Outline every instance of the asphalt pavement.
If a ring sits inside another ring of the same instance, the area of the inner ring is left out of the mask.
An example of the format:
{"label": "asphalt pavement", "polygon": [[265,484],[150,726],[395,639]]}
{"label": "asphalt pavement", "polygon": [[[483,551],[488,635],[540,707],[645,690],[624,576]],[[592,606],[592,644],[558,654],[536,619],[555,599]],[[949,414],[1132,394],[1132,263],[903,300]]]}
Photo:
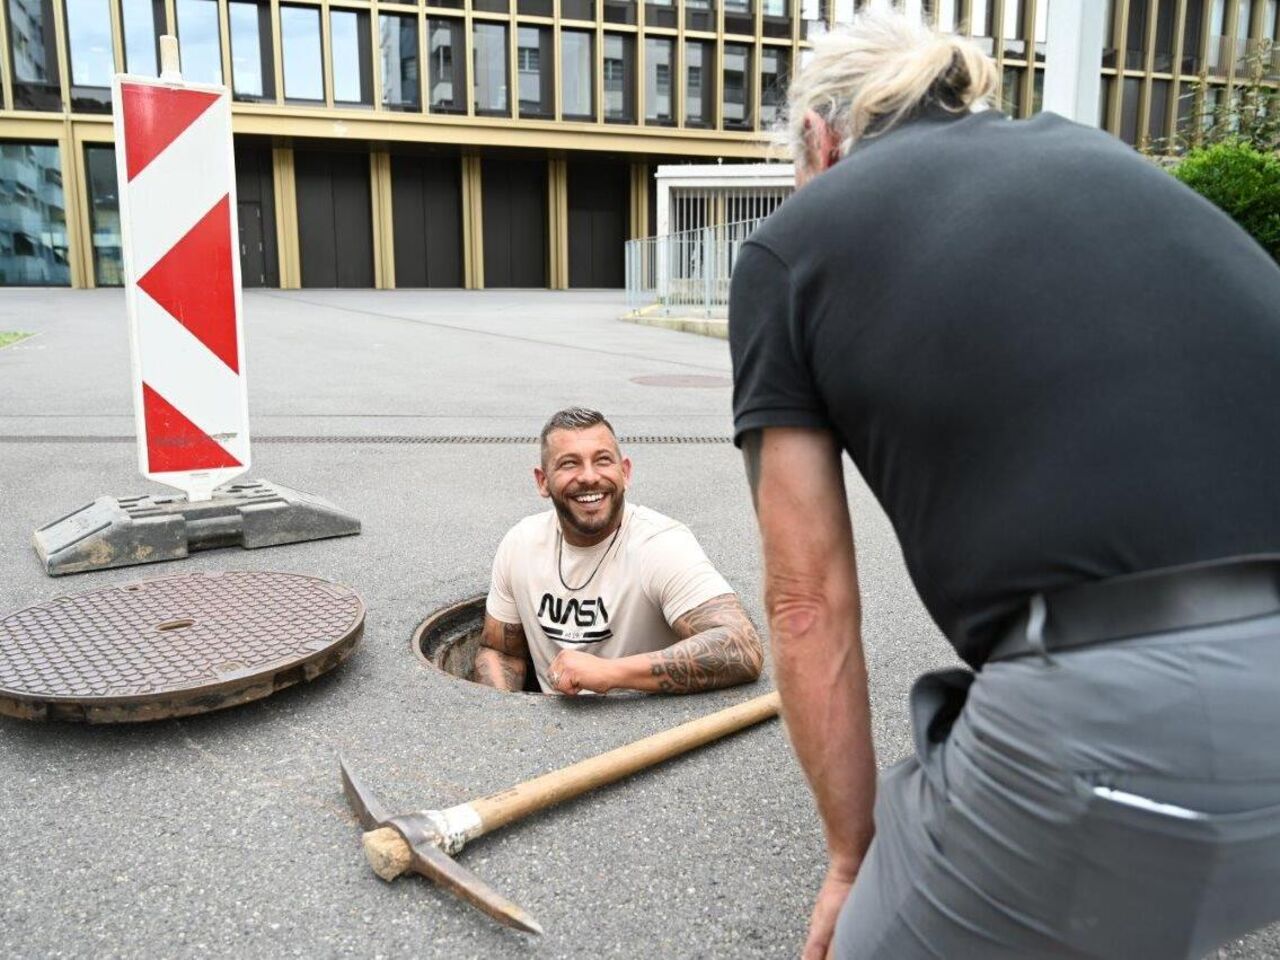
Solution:
{"label": "asphalt pavement", "polygon": [[[385,884],[368,871],[337,774],[340,751],[393,808],[442,807],[470,799],[764,692],[773,682],[683,698],[557,698],[499,693],[434,672],[413,656],[409,635],[432,609],[485,591],[492,551],[512,522],[543,507],[531,477],[537,447],[527,442],[550,412],[574,402],[599,407],[626,436],[635,468],[631,499],[686,521],[761,624],[758,544],[739,457],[730,443],[728,345],[719,340],[619,322],[623,297],[611,292],[252,291],[244,299],[254,475],[326,498],[361,517],[361,536],[254,551],[218,549],[178,562],[50,579],[30,546],[31,531],[98,496],[164,491],[137,475],[133,430],[123,295],[118,291],[11,290],[0,293],[0,328],[38,334],[0,353],[0,615],[59,596],[151,576],[200,570],[267,569],[326,577],[356,588],[369,606],[364,640],[352,660],[319,680],[243,707],[187,719],[111,727],[0,721],[0,957],[789,957],[799,953],[810,903],[825,868],[821,833],[806,786],[776,721],[478,839],[460,860],[532,913],[548,931],[539,939],[505,930],[416,877]],[[882,766],[911,750],[905,697],[915,675],[954,660],[912,589],[891,529],[872,497],[850,469],[877,747]],[[1280,927],[1224,948],[1221,958],[1280,958]]]}

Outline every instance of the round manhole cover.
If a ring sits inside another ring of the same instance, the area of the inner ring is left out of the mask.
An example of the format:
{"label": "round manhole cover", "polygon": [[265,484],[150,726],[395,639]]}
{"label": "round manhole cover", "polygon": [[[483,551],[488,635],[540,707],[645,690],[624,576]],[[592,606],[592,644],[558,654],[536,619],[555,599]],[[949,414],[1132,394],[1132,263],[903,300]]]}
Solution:
{"label": "round manhole cover", "polygon": [[261,698],[301,680],[311,680],[349,657],[363,630],[365,611],[361,598],[349,588],[312,577],[272,572],[189,573],[108,587],[30,607],[0,619],[0,713],[27,719],[51,719],[105,723],[150,720],[207,712]]}
{"label": "round manhole cover", "polygon": [[[412,647],[416,655],[425,663],[451,676],[474,682],[475,659],[483,631],[486,596],[480,595],[436,610],[418,625],[412,637]],[[541,692],[531,659],[526,654],[526,666],[524,692]]]}
{"label": "round manhole cover", "polygon": [[732,378],[721,376],[686,374],[671,374],[669,375],[642,375],[631,378],[631,382],[641,385],[648,386],[676,388],[723,388],[732,386]]}

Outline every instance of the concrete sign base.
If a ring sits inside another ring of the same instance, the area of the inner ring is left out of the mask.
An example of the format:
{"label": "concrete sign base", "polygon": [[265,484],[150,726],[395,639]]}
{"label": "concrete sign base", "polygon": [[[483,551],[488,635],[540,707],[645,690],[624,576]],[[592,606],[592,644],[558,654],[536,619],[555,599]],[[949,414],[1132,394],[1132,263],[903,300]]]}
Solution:
{"label": "concrete sign base", "polygon": [[35,531],[33,544],[48,574],[52,576],[186,558],[193,551],[237,545],[251,549],[360,533],[360,521],[322,499],[264,480],[245,480],[218,487],[210,500],[191,502],[181,495],[143,495],[123,498],[103,497]]}

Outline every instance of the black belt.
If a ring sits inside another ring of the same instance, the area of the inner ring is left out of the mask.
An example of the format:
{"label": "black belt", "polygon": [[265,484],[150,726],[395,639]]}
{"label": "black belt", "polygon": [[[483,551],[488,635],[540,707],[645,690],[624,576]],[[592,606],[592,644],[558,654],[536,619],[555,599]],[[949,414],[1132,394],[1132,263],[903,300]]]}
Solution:
{"label": "black belt", "polygon": [[1252,557],[1153,571],[1079,584],[1035,596],[992,649],[987,662],[1034,654],[1047,657],[1049,652],[1153,634],[1241,620],[1280,612],[1280,557]]}

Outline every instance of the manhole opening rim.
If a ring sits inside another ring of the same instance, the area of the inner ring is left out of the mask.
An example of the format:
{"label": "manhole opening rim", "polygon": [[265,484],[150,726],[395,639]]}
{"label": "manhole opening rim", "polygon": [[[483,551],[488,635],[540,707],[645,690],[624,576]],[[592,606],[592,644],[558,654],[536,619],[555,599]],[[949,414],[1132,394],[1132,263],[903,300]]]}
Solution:
{"label": "manhole opening rim", "polygon": [[[412,652],[420,665],[451,680],[505,695],[519,694],[534,697],[544,696],[540,691],[521,690],[513,691],[503,691],[450,672],[437,663],[424,649],[428,633],[433,629],[445,626],[452,620],[463,621],[470,615],[477,615],[482,628],[487,594],[482,593],[446,604],[432,611],[413,630],[410,641]],[[441,656],[467,636],[467,632],[454,629],[455,636],[442,643],[436,655]]]}

